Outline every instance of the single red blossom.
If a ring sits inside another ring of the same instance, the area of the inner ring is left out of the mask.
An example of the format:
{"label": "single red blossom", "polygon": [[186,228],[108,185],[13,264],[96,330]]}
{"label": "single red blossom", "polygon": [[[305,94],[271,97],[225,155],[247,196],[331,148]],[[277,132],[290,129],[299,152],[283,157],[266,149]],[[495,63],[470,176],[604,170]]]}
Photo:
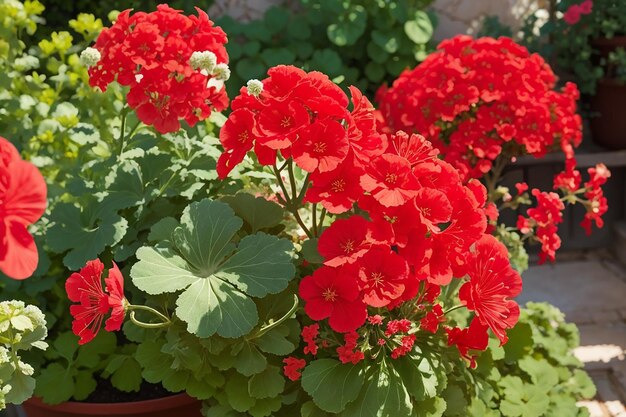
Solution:
{"label": "single red blossom", "polygon": [[322,173],[315,173],[311,174],[312,185],[307,191],[305,195],[305,202],[320,203],[329,213],[338,214],[343,213],[351,209],[356,201],[363,195],[363,189],[360,185],[360,178],[363,171],[354,164],[354,157],[348,156],[335,170]]}
{"label": "single red blossom", "polygon": [[391,359],[397,359],[409,353],[413,348],[416,338],[416,334],[408,335],[402,337],[401,341],[401,345],[393,349],[391,353]]}
{"label": "single red blossom", "polygon": [[439,327],[439,324],[445,322],[445,317],[443,314],[443,310],[440,304],[433,305],[433,307],[420,322],[420,327],[425,330],[431,333],[436,333]]}
{"label": "single red blossom", "polygon": [[293,357],[288,357],[283,359],[283,363],[286,365],[283,368],[283,372],[287,378],[288,378],[292,381],[296,381],[300,379],[301,375],[301,371],[306,365],[306,360]]}
{"label": "single red blossom", "polygon": [[308,110],[301,102],[293,100],[283,101],[275,101],[272,106],[267,107],[260,111],[257,117],[257,124],[259,131],[259,142],[264,145],[272,149],[282,149],[287,148],[292,145],[310,124],[310,118]]}
{"label": "single red blossom", "polygon": [[368,323],[369,323],[373,325],[381,325],[383,321],[383,317],[377,314],[376,315],[370,316],[369,315],[367,319]]}
{"label": "single red blossom", "polygon": [[14,146],[7,140],[0,136],[0,271],[11,278],[21,280],[30,277],[34,272],[38,263],[38,251],[34,240],[28,230],[28,226],[36,222],[44,213],[47,203],[46,195],[47,191],[45,180],[36,167],[29,162],[22,160]]}
{"label": "single red blossom", "polygon": [[373,197],[386,207],[399,206],[405,203],[416,195],[419,185],[411,170],[410,163],[405,158],[395,155],[389,154],[385,154],[380,157],[375,159],[361,177],[360,183],[364,190],[371,193]]}
{"label": "single red blossom", "polygon": [[438,225],[444,224],[449,222],[451,218],[453,209],[451,204],[445,193],[431,188],[424,187],[418,190],[415,197],[415,204],[419,212],[421,221],[431,233],[440,233],[442,228]]}
{"label": "single red blossom", "polygon": [[369,222],[362,217],[354,215],[346,219],[336,219],[321,235],[318,242],[318,252],[325,259],[324,264],[328,266],[335,267],[348,263],[353,263],[367,252],[371,246],[371,242],[368,240]]}
{"label": "single red blossom", "polygon": [[482,324],[478,318],[474,318],[469,327],[464,329],[456,328],[445,328],[448,336],[448,346],[456,346],[461,356],[469,361],[470,361],[470,368],[476,368],[476,355],[469,354],[471,350],[479,351],[483,351],[487,348],[489,339],[488,332],[488,326]]}
{"label": "single red blossom", "polygon": [[339,122],[327,119],[325,120],[318,120],[309,126],[308,130],[302,134],[301,138],[293,144],[292,151],[292,156],[295,162],[299,167],[308,172],[327,172],[335,170],[340,163],[347,157],[349,149],[349,144],[346,131]]}
{"label": "single red blossom", "polygon": [[311,319],[318,321],[328,318],[330,327],[335,331],[344,333],[353,331],[365,323],[367,315],[366,305],[362,300],[357,283],[357,269],[351,265],[346,265],[339,268],[332,268],[325,266],[319,268],[311,275],[304,277],[299,286],[300,297],[305,301],[305,311]]}
{"label": "single red blossom", "polygon": [[510,264],[506,247],[490,235],[484,235],[477,243],[474,252],[468,254],[468,273],[470,280],[463,285],[459,292],[459,297],[462,303],[470,310],[475,311],[478,318],[482,324],[489,327],[504,345],[508,339],[505,329],[510,329],[517,323],[520,312],[518,304],[511,299],[519,295],[522,289],[522,281],[519,273],[512,268]]}
{"label": "single red blossom", "polygon": [[437,158],[439,151],[433,147],[432,143],[426,140],[424,136],[417,134],[408,134],[403,131],[398,131],[394,134],[390,135],[389,142],[389,146],[386,152],[400,156],[406,159],[412,167],[416,165],[432,162]]}
{"label": "single red blossom", "polygon": [[80,271],[71,275],[65,283],[65,287],[69,300],[77,304],[70,306],[70,312],[73,318],[72,329],[75,334],[80,337],[79,344],[83,345],[94,339],[102,326],[106,314],[112,311],[111,316],[106,320],[105,331],[119,330],[123,321],[127,302],[124,297],[123,290],[123,278],[117,266],[113,263],[113,268],[109,269],[108,276],[105,280],[108,293],[102,287],[102,274],[105,265],[98,259],[88,262]]}
{"label": "single red blossom", "polygon": [[568,193],[574,193],[579,189],[582,179],[581,175],[579,171],[575,169],[576,163],[575,159],[567,159],[566,162],[566,169],[562,172],[555,176],[553,186],[555,190],[561,189]]}
{"label": "single red blossom", "polygon": [[232,169],[243,160],[247,152],[251,150],[257,138],[254,133],[255,122],[253,113],[245,108],[233,111],[220,130],[220,141],[224,149],[224,153],[219,157],[217,165],[217,171],[220,178],[225,179]]}
{"label": "single red blossom", "polygon": [[319,334],[319,324],[315,323],[315,324],[303,327],[301,334],[303,341],[308,345],[304,347],[304,353],[307,354],[309,353],[315,356],[318,350],[318,347],[316,339]]}
{"label": "single red blossom", "polygon": [[373,248],[363,255],[359,260],[357,264],[359,267],[359,285],[363,295],[363,301],[370,306],[375,307],[382,307],[386,306],[403,295],[405,288],[405,282],[409,276],[409,268],[407,262],[400,256],[388,248]]}

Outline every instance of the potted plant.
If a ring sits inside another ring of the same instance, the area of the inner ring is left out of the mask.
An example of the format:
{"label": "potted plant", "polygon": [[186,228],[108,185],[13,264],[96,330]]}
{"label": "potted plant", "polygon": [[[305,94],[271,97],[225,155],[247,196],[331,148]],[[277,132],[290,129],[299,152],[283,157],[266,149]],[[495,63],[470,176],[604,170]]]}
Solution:
{"label": "potted plant", "polygon": [[[93,47],[80,55],[89,68],[90,82],[104,90],[102,104],[118,111],[101,124],[92,108],[73,111],[67,104],[51,116],[60,141],[77,144],[68,155],[55,142],[41,148],[51,160],[38,161],[27,140],[23,152],[42,164],[50,185],[49,210],[32,231],[41,253],[38,272],[18,286],[3,285],[38,300],[51,317],[51,346],[46,355],[32,358],[40,372],[34,398],[25,405],[30,416],[152,415],[256,416],[395,415],[484,415],[529,404],[538,416],[568,406],[578,414],[574,399],[589,394],[587,379],[574,371],[580,365],[564,355],[576,344],[572,333],[558,349],[545,349],[545,340],[566,333],[557,313],[544,309],[522,313],[513,298],[521,292],[521,277],[511,266],[506,247],[490,234],[486,190],[478,181],[465,181],[464,173],[438,157],[432,144],[419,135],[400,132],[379,134],[373,105],[354,87],[349,97],[325,75],[288,66],[272,67],[263,81],[250,80],[232,103],[229,118],[220,121],[212,111],[227,105],[222,86],[228,75],[225,35],[202,14],[186,16],[162,4],[152,13],[121,12],[113,26],[103,31]],[[43,49],[60,52],[68,37],[58,34]],[[136,401],[150,397],[170,397],[163,401]],[[537,391],[550,397],[535,402]],[[81,111],[93,116],[77,122]],[[74,26],[89,26],[89,17]]]}
{"label": "potted plant", "polygon": [[[582,225],[590,234],[593,222],[599,227],[603,226],[602,215],[607,211],[607,203],[601,188],[611,174],[603,164],[589,169],[589,180],[582,184],[582,177],[576,166],[574,150],[582,140],[581,118],[576,112],[576,101],[579,95],[575,84],[567,83],[561,91],[554,91],[556,77],[543,59],[505,37],[472,39],[468,36],[458,36],[440,44],[437,51],[414,69],[405,71],[389,89],[383,87],[378,94],[382,118],[387,128],[421,132],[436,145],[444,159],[459,169],[465,181],[482,180],[486,186],[491,227],[516,256],[518,269],[525,269],[527,258],[523,245],[526,240],[541,243],[540,261],[553,260],[561,242],[557,232],[566,204],[582,203],[586,210]],[[528,193],[528,184],[518,183],[513,193],[501,183],[506,166],[523,154],[541,158],[551,151],[559,151],[565,154],[565,170],[554,178],[554,192],[533,189]],[[533,204],[531,195],[537,203],[518,218],[517,227],[497,226],[499,211]]]}
{"label": "potted plant", "polygon": [[614,109],[623,107],[626,102],[625,71],[624,49],[626,45],[626,33],[624,29],[626,22],[624,3],[607,0],[581,1],[568,0],[559,2],[557,6],[558,10],[563,13],[562,18],[541,27],[542,36],[549,35],[554,43],[554,52],[558,67],[571,76],[572,80],[578,84],[581,92],[586,98],[590,112],[590,124],[593,140],[607,149],[626,149],[626,138],[622,133],[626,127],[623,120]]}

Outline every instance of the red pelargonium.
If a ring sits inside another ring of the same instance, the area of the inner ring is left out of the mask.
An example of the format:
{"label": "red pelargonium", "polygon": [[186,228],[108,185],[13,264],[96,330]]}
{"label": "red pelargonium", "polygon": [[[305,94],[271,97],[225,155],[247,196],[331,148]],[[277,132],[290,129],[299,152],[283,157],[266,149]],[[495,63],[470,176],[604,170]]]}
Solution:
{"label": "red pelargonium", "polygon": [[38,263],[38,251],[34,240],[28,230],[28,226],[36,222],[43,214],[47,205],[46,195],[47,189],[44,178],[35,166],[28,162],[21,159],[17,150],[8,140],[0,137],[0,271],[9,277],[15,279],[26,279],[34,273]]}
{"label": "red pelargonium", "polygon": [[484,235],[475,246],[475,250],[467,255],[467,269],[470,280],[463,285],[459,292],[459,297],[462,303],[470,310],[475,311],[477,317],[482,324],[489,327],[503,344],[508,340],[506,329],[510,329],[517,323],[520,312],[518,304],[511,299],[522,293],[522,281],[520,275],[511,267],[506,247],[490,235]]}
{"label": "red pelargonium", "polygon": [[126,309],[128,304],[124,295],[124,288],[123,277],[116,264],[108,270],[108,277],[104,279],[106,292],[102,284],[102,274],[104,270],[104,263],[97,259],[88,262],[80,271],[72,274],[65,283],[65,288],[69,299],[76,304],[70,306],[70,312],[73,318],[72,329],[75,334],[80,337],[79,344],[85,344],[94,339],[102,326],[105,316],[111,311],[110,317],[105,321],[105,331],[116,331],[120,330],[124,320]]}
{"label": "red pelargonium", "polygon": [[299,286],[299,294],[305,302],[305,313],[314,320],[322,320],[328,318],[330,327],[337,332],[352,332],[365,323],[367,315],[367,310],[362,298],[357,282],[357,269],[349,264],[339,268],[332,268],[324,266],[316,270],[312,275],[304,277]]}
{"label": "red pelargonium", "polygon": [[390,88],[382,87],[376,95],[380,106],[381,118],[389,131],[402,130],[421,133],[441,151],[445,159],[461,171],[464,179],[481,177],[490,170],[493,162],[506,145],[514,151],[541,157],[555,147],[560,147],[568,157],[573,156],[573,149],[582,141],[581,118],[576,113],[576,104],[579,94],[575,84],[569,83],[560,91],[555,91],[556,77],[542,58],[505,37],[495,39],[487,37],[476,39],[463,35],[439,43],[438,50],[414,69],[403,72]]}
{"label": "red pelargonium", "polygon": [[[279,65],[268,70],[268,77],[256,84],[256,89],[249,86],[241,89],[240,95],[232,101],[233,111],[219,137],[225,152],[218,159],[218,174],[223,179],[243,159],[247,152],[253,149],[259,162],[263,165],[276,165],[278,156],[293,160],[296,166],[309,173],[311,185],[304,196],[306,202],[318,203],[331,213],[338,214],[350,210],[365,190],[361,182],[371,163],[383,153],[387,146],[386,138],[377,132],[374,108],[358,89],[351,87],[353,110],[348,112],[349,100],[345,93],[324,74],[317,72],[306,72],[293,66]],[[398,172],[398,184],[405,182]]]}
{"label": "red pelargonium", "polygon": [[173,132],[180,129],[180,119],[184,119],[190,126],[208,117],[212,110],[222,111],[227,107],[228,101],[223,82],[228,78],[228,56],[224,46],[227,41],[226,34],[210,20],[205,12],[197,7],[198,16],[187,16],[165,4],[160,4],[153,13],[138,12],[131,15],[131,9],[120,13],[112,27],[103,29],[94,46],[101,58],[89,69],[90,84],[104,90],[113,81],[130,88],[127,98],[129,106],[135,110],[139,119],[145,123],[153,126],[161,133]]}
{"label": "red pelargonium", "polygon": [[476,356],[469,351],[482,351],[487,348],[489,339],[488,332],[488,326],[482,324],[480,320],[477,317],[472,320],[469,327],[464,329],[456,328],[446,328],[446,332],[448,336],[448,346],[456,346],[461,356],[470,361],[470,368],[476,368]]}

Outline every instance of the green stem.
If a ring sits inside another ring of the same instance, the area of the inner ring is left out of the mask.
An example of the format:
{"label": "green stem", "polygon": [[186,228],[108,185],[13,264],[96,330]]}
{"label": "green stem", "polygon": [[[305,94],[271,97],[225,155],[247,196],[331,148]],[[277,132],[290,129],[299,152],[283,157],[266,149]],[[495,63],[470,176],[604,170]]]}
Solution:
{"label": "green stem", "polygon": [[312,204],[312,222],[313,234],[316,238],[318,236],[317,223],[317,218],[316,220],[317,212],[317,203],[313,203],[315,204]]}
{"label": "green stem", "polygon": [[258,332],[254,336],[253,338],[258,338],[260,337],[272,329],[280,325],[295,313],[299,306],[299,301],[297,295],[294,294],[294,303],[291,309],[277,321],[270,323],[260,328]]}
{"label": "green stem", "polygon": [[[126,307],[130,314],[130,318],[133,323],[140,327],[149,328],[160,328],[169,326],[171,323],[171,319],[157,310],[151,307],[143,305],[134,305],[130,304]],[[136,311],[146,311],[158,317],[162,321],[157,323],[148,323],[141,321],[136,318]]]}
{"label": "green stem", "polygon": [[[290,206],[291,202],[291,200],[288,192],[280,174],[280,169],[277,168],[276,164],[274,164],[273,168],[276,179],[283,193],[283,198],[287,204],[286,205],[286,206]],[[284,164],[283,167],[284,169]]]}
{"label": "green stem", "polygon": [[464,305],[457,305],[453,307],[452,307],[445,311],[444,312],[443,314],[446,315],[451,312],[458,309],[465,307]]}
{"label": "green stem", "polygon": [[125,143],[126,136],[125,134],[126,122],[126,118],[129,111],[128,108],[124,108],[121,113],[121,122],[120,133],[118,141],[119,143],[119,147],[118,156],[121,156],[123,152]]}

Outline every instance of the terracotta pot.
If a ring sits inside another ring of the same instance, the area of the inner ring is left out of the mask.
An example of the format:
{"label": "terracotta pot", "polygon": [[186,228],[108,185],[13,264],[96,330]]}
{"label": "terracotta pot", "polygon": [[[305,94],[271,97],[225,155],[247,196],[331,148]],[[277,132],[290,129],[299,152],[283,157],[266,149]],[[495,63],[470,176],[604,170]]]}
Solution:
{"label": "terracotta pot", "polygon": [[[596,88],[596,94],[590,98],[590,107],[593,114],[590,120],[590,126],[594,142],[606,148],[614,150],[626,149],[626,85],[621,84],[611,78],[615,70],[608,66],[605,70],[607,76],[598,81]],[[605,58],[618,47],[626,48],[626,36],[621,36],[608,39],[597,39],[592,42],[593,47],[598,51],[600,56]]]}
{"label": "terracotta pot", "polygon": [[92,403],[68,402],[57,405],[47,405],[37,398],[31,398],[22,405],[28,417],[89,417],[94,416],[153,417],[201,417],[201,402],[184,394],[179,394],[163,398],[143,401],[120,403]]}

